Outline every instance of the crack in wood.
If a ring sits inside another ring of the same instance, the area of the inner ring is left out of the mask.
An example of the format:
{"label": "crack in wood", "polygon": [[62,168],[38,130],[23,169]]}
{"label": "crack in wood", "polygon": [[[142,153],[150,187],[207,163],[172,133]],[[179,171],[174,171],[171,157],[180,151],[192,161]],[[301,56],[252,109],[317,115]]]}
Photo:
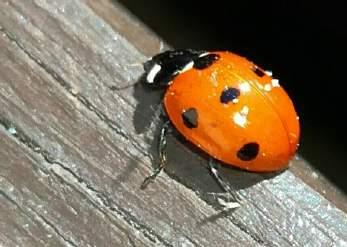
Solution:
{"label": "crack in wood", "polygon": [[268,246],[272,243],[267,243],[262,239],[255,235],[250,232],[245,225],[235,219],[235,217],[231,217],[233,218],[229,220],[243,232],[248,235],[256,242],[259,244],[266,246]]}
{"label": "crack in wood", "polygon": [[[96,198],[98,198],[102,205],[123,218],[127,223],[143,233],[151,242],[159,242],[165,246],[173,246],[145,225],[137,222],[136,218],[127,211],[115,206],[115,204],[110,202],[110,199],[105,195],[94,188],[82,178],[75,173],[69,168],[61,163],[54,160],[53,156],[49,152],[45,150],[35,141],[25,134],[22,130],[7,119],[3,118],[0,114],[0,125],[7,129],[11,128],[11,127],[16,129],[16,133],[12,134],[16,139],[33,151],[41,155],[47,163],[58,166],[66,171],[70,174],[81,184],[85,184],[86,188],[95,193]],[[133,138],[129,138],[130,135],[123,131],[121,127],[114,121],[110,119],[93,105],[83,96],[75,93],[70,85],[52,69],[25,49],[21,43],[17,40],[15,36],[2,27],[0,25],[0,32],[4,33],[9,40],[16,44],[18,48],[24,52],[29,58],[37,64],[52,77],[66,90],[74,97],[78,99],[86,108],[92,112],[109,127],[126,140],[130,140],[134,147],[143,155],[147,157],[151,157]],[[100,208],[95,204],[96,208],[100,210]]]}
{"label": "crack in wood", "polygon": [[[159,242],[165,246],[173,246],[164,239],[158,235],[153,233],[154,231],[138,221],[131,213],[117,206],[117,204],[108,197],[105,193],[98,190],[92,186],[87,182],[78,176],[70,169],[66,167],[60,163],[55,162],[55,165],[58,165],[58,167],[52,167],[51,169],[56,176],[60,178],[62,183],[66,184],[71,187],[77,192],[81,194],[85,198],[108,218],[111,222],[116,223],[107,213],[102,210],[103,207],[109,210],[119,216],[136,229],[143,233],[144,236],[149,240],[155,243]],[[91,198],[87,196],[79,190],[75,188],[64,179],[68,177],[73,175],[73,178],[77,180],[80,186],[85,186],[83,191],[88,192]],[[61,176],[63,172],[64,176]],[[98,205],[96,201],[99,203]]]}
{"label": "crack in wood", "polygon": [[46,161],[50,163],[50,160],[54,160],[52,159],[47,151],[42,150],[38,143],[25,134],[19,127],[15,125],[9,120],[0,115],[0,125],[4,127],[7,131],[11,128],[15,129],[15,132],[10,134],[13,136],[21,143],[28,147],[28,148],[36,153],[41,154],[43,158],[44,157]]}
{"label": "crack in wood", "polygon": [[[55,162],[56,167],[53,166],[51,169],[55,175],[59,178],[61,182],[73,188],[77,192],[81,194],[84,197],[93,205],[106,216],[107,216],[110,221],[114,223],[107,213],[102,211],[102,207],[103,207],[109,210],[122,218],[130,225],[144,234],[147,238],[153,242],[159,242],[165,246],[172,246],[167,241],[156,234],[153,234],[153,230],[149,228],[145,225],[140,223],[131,213],[117,206],[117,204],[110,199],[105,193],[98,190],[92,186],[87,182],[78,176],[70,169],[61,164],[62,163]],[[73,179],[77,180],[80,186],[84,185],[84,191],[88,192],[91,198],[87,196],[79,190],[73,187],[66,179],[69,176],[74,178],[68,180],[72,181]],[[99,205],[95,203],[98,201]]]}
{"label": "crack in wood", "polygon": [[[66,184],[86,198],[98,210],[108,217],[111,222],[116,223],[108,215],[107,213],[102,211],[102,206],[119,216],[123,219],[130,225],[141,232],[149,240],[153,242],[163,244],[163,246],[171,247],[172,245],[144,224],[140,223],[131,213],[117,206],[109,197],[92,186],[90,184],[68,167],[62,163],[55,160],[49,152],[44,149],[10,121],[0,115],[0,125],[6,129],[13,128],[17,131],[11,134],[14,138],[34,152],[40,155],[48,164],[52,165],[50,169],[56,177],[60,178],[61,182]],[[87,196],[79,190],[66,181],[67,177],[73,178],[76,182],[80,187],[84,188],[84,192],[87,192],[94,200]],[[58,235],[62,237],[54,227],[45,219],[42,219],[56,231]],[[78,246],[71,242],[71,246]],[[15,201],[11,200],[14,203],[20,208]],[[64,176],[60,176],[63,171]],[[99,201],[99,205],[95,202],[95,201]],[[5,193],[0,190],[0,192]]]}
{"label": "crack in wood", "polygon": [[[53,232],[68,246],[75,247],[79,246],[71,240],[68,239],[62,234],[60,232],[52,223],[43,216],[39,214],[34,210],[30,208],[30,213],[26,212],[17,202],[10,197],[0,188],[0,195],[1,195],[8,201],[18,208],[27,218],[32,220],[35,221],[41,221],[42,225],[43,225],[49,228],[53,229]],[[26,207],[27,209],[29,208],[27,207]]]}
{"label": "crack in wood", "polygon": [[58,228],[42,215],[35,211],[36,210],[31,209],[35,215],[36,216],[35,218],[43,223],[42,225],[43,225],[49,228],[53,229],[53,230],[60,238],[64,240],[67,245],[68,246],[75,247],[79,246],[78,244],[71,240],[66,238],[59,230]]}
{"label": "crack in wood", "polygon": [[147,151],[143,149],[141,145],[133,138],[131,138],[131,135],[124,131],[122,127],[114,121],[109,118],[92,104],[83,96],[75,92],[69,83],[65,80],[57,73],[47,65],[45,64],[39,59],[32,54],[17,40],[15,36],[9,32],[4,28],[0,25],[0,31],[21,50],[33,61],[43,69],[48,74],[58,82],[71,96],[75,98],[85,106],[88,110],[92,112],[111,129],[117,134],[126,140],[130,141],[134,148],[137,150],[145,157],[151,158]]}

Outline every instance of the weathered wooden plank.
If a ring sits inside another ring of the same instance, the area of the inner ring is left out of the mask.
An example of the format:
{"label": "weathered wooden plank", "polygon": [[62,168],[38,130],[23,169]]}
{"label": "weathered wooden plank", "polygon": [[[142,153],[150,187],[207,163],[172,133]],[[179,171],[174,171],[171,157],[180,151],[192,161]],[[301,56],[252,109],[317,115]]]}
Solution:
{"label": "weathered wooden plank", "polygon": [[[13,135],[21,140],[12,137],[1,127],[0,132],[1,181],[0,179],[2,201],[1,208],[1,215],[0,234],[3,246],[36,246],[40,245],[55,246],[61,245],[70,246],[104,246],[117,245],[152,246],[152,243],[142,236],[140,230],[136,233],[131,225],[119,215],[113,213],[105,208],[99,207],[97,201],[102,199],[98,192],[90,190],[87,185],[82,183],[61,165],[46,161],[44,156],[40,155],[39,147],[34,144],[29,149],[25,143],[25,137],[19,132]],[[36,148],[36,152],[29,151]]]}
{"label": "weathered wooden plank", "polygon": [[[124,246],[144,246],[148,245],[171,246],[341,246],[347,242],[347,215],[306,184],[290,171],[271,177],[228,169],[223,169],[224,174],[233,185],[238,188],[243,201],[242,207],[228,214],[219,212],[215,200],[207,192],[217,192],[218,188],[203,166],[205,159],[184,143],[171,138],[169,143],[170,161],[167,173],[162,173],[156,182],[143,191],[139,187],[144,177],[151,172],[151,156],[155,154],[152,143],[157,121],[150,125],[155,110],[151,108],[159,102],[159,96],[140,87],[119,91],[110,90],[115,85],[125,85],[136,81],[143,71],[140,65],[152,51],[147,47],[149,38],[143,37],[144,41],[136,43],[137,34],[123,35],[128,29],[123,26],[134,25],[130,20],[120,24],[105,7],[117,6],[105,0],[98,3],[78,1],[9,1],[0,3],[0,88],[0,120],[3,151],[0,156],[1,168],[1,192],[4,210],[0,213],[2,234],[0,240],[9,245],[30,243],[37,246],[47,243],[77,246],[107,246],[120,244]],[[292,167],[303,166],[296,174],[306,169],[301,160],[295,160]],[[17,218],[8,217],[10,210]],[[7,186],[9,180],[13,188]],[[113,24],[113,28],[104,19]]]}
{"label": "weathered wooden plank", "polygon": [[97,1],[91,0],[84,0],[89,7],[98,15],[104,19],[109,25],[123,36],[142,53],[150,56],[156,53],[160,50],[168,46],[149,29],[145,26],[140,23],[127,9],[111,0],[101,0]]}

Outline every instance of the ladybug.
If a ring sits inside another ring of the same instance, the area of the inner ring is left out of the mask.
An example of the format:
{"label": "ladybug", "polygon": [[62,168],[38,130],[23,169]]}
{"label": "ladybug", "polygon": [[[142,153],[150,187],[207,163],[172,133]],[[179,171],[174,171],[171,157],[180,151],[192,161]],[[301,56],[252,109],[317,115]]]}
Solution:
{"label": "ladybug", "polygon": [[272,72],[264,70],[243,57],[228,51],[199,51],[186,49],[184,50],[169,50],[154,56],[144,64],[145,76],[144,83],[154,89],[164,88],[166,90],[162,102],[168,121],[164,123],[159,136],[159,167],[143,182],[143,187],[155,178],[166,165],[166,138],[171,125],[188,140],[210,156],[210,170],[221,186],[226,190],[231,190],[219,175],[216,164],[218,160],[224,164],[255,172],[272,172],[285,169],[297,150],[300,132],[299,120],[291,100],[277,79],[272,78]]}

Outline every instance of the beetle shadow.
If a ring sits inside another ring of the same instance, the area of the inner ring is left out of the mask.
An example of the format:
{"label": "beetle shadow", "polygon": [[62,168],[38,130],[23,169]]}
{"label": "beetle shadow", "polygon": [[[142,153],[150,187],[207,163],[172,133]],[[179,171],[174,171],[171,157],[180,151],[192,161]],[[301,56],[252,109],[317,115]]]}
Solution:
{"label": "beetle shadow", "polygon": [[[208,203],[216,208],[220,208],[219,204],[216,200],[215,194],[224,192],[215,180],[210,173],[208,166],[209,156],[187,140],[174,129],[168,136],[167,143],[167,165],[163,171],[169,176],[192,190]],[[153,160],[153,169],[157,167],[158,155],[158,139],[161,126],[167,118],[162,116],[160,117],[156,116],[161,108],[161,100],[165,90],[154,90],[142,83],[143,76],[135,86],[133,95],[138,102],[133,117],[133,123],[137,134],[143,134],[148,131],[152,133],[144,140],[149,143],[150,148],[148,151]],[[219,173],[233,189],[238,190],[250,187],[264,180],[269,179],[279,174],[277,173],[255,173],[249,172],[220,163]]]}
{"label": "beetle shadow", "polygon": [[135,130],[137,134],[145,134],[149,131],[154,131],[158,128],[152,128],[150,127],[158,125],[158,121],[160,117],[161,107],[161,100],[164,93],[164,89],[154,89],[148,86],[146,86],[144,82],[145,78],[143,75],[139,80],[134,86],[133,96],[137,100],[137,104],[134,113],[133,119],[133,123]]}

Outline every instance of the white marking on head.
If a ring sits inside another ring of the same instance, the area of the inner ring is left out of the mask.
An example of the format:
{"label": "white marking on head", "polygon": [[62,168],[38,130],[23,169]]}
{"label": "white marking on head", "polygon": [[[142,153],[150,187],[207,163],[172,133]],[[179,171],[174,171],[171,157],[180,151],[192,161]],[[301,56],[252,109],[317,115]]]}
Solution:
{"label": "white marking on head", "polygon": [[295,118],[298,120],[301,118],[298,116]]}
{"label": "white marking on head", "polygon": [[210,54],[209,52],[206,52],[201,54],[200,53],[199,58],[206,56]]}
{"label": "white marking on head", "polygon": [[279,80],[277,79],[272,79],[271,82],[272,86],[275,87],[280,87]]}
{"label": "white marking on head", "polygon": [[273,75],[272,71],[270,71],[266,70],[265,73],[267,76],[272,76]]}
{"label": "white marking on head", "polygon": [[239,102],[239,99],[236,98],[231,101],[235,104]]}
{"label": "white marking on head", "polygon": [[149,83],[153,83],[154,81],[154,79],[158,73],[161,69],[161,66],[158,64],[154,64],[154,65],[151,69],[146,78],[147,82]]}
{"label": "white marking on head", "polygon": [[249,83],[248,82],[244,82],[240,84],[239,87],[242,92],[249,92],[251,89],[251,87]]}
{"label": "white marking on head", "polygon": [[264,86],[264,90],[268,92],[271,91],[272,87],[271,84],[267,83],[269,84],[267,84]]}
{"label": "white marking on head", "polygon": [[180,70],[180,73],[183,73],[193,68],[194,64],[194,61],[189,62],[188,64],[186,64],[184,68]]}

